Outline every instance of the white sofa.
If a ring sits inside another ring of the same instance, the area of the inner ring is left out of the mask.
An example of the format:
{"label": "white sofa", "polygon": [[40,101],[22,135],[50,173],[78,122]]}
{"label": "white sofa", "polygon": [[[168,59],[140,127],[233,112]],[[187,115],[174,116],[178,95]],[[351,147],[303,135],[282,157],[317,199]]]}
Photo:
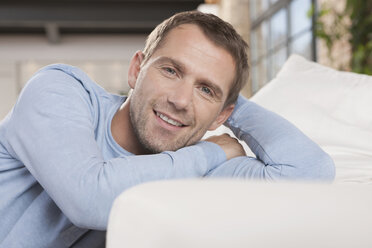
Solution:
{"label": "white sofa", "polygon": [[[306,60],[300,56],[292,55],[275,78],[255,95],[251,100],[283,116],[292,122],[330,154],[336,164],[336,178],[333,184],[291,182],[271,183],[235,180],[182,180],[155,182],[137,186],[125,192],[117,198],[111,211],[107,235],[107,248],[125,247],[138,248],[229,247],[368,247],[372,246],[372,77],[346,72],[340,72]],[[226,131],[223,127],[215,132],[220,133]]]}

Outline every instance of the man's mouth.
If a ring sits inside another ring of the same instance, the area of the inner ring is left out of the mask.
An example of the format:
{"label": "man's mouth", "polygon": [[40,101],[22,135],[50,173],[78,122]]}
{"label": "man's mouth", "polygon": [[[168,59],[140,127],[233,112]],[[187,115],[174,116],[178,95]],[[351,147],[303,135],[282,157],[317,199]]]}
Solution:
{"label": "man's mouth", "polygon": [[182,127],[185,126],[185,125],[163,114],[156,111],[155,110],[156,115],[161,119],[167,123],[174,126],[178,127]]}

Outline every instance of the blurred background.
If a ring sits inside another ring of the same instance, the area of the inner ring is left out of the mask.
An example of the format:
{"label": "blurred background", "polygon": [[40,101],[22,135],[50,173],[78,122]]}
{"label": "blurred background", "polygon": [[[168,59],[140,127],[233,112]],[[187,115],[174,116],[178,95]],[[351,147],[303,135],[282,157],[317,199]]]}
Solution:
{"label": "blurred background", "polygon": [[31,0],[0,0],[0,120],[4,117],[14,104],[21,89],[34,72],[45,65],[53,63],[68,63],[79,67],[105,89],[116,94],[126,94],[129,88],[127,84],[127,71],[130,59],[134,52],[143,48],[146,37],[153,28],[163,20],[177,12],[197,9],[204,12],[212,13],[231,23],[249,44],[251,75],[249,83],[242,93],[248,97],[254,94],[274,77],[291,53],[297,53],[309,59],[337,69],[372,74],[372,1],[358,0]]}

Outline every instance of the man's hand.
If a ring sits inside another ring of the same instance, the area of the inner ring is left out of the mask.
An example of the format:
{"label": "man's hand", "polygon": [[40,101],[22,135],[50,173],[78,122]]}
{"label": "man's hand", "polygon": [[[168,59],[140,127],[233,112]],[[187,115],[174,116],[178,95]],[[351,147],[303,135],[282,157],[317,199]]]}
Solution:
{"label": "man's hand", "polygon": [[214,143],[220,146],[224,151],[228,160],[235,157],[242,156],[247,156],[243,147],[238,141],[236,138],[234,138],[227,134],[221,134],[223,135],[216,136],[212,136],[206,139],[205,141],[213,142]]}

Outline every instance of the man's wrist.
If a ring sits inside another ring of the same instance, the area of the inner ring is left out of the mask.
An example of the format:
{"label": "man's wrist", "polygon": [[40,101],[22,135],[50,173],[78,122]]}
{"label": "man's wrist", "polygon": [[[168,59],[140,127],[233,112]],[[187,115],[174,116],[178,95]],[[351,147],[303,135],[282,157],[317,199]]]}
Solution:
{"label": "man's wrist", "polygon": [[208,166],[210,170],[213,169],[227,160],[226,154],[225,153],[223,149],[218,145],[212,142],[206,141],[200,141],[194,145],[200,147],[205,156]]}

